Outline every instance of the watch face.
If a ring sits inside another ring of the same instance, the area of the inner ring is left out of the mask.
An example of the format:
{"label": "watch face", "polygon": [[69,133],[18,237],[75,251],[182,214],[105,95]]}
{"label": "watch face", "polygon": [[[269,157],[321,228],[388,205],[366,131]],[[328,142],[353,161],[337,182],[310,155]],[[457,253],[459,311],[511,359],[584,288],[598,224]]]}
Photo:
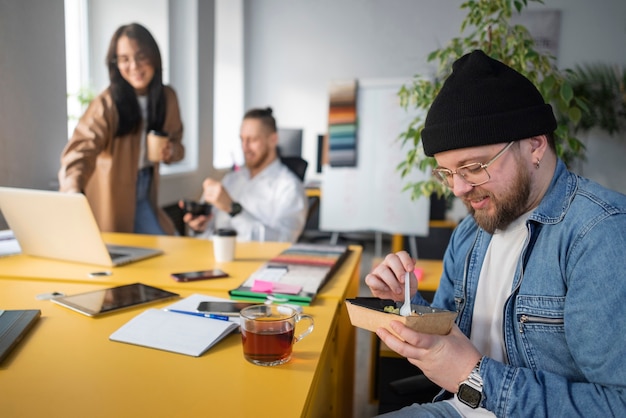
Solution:
{"label": "watch face", "polygon": [[240,213],[242,210],[242,206],[237,202],[233,202],[231,206],[231,210],[230,215],[231,217],[236,215]]}
{"label": "watch face", "polygon": [[480,404],[482,396],[480,391],[466,384],[461,384],[457,396],[459,400],[472,408],[477,408]]}

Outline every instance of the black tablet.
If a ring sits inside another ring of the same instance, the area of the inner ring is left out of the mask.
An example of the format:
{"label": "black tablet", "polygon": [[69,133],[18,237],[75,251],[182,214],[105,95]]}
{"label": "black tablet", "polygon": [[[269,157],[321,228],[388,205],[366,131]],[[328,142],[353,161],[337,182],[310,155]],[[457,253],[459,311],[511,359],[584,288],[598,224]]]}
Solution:
{"label": "black tablet", "polygon": [[130,284],[72,295],[57,297],[50,299],[54,303],[64,306],[82,314],[89,316],[97,316],[118,311],[124,309],[146,304],[152,302],[164,300],[180,296],[178,294],[143,284],[139,283]]}

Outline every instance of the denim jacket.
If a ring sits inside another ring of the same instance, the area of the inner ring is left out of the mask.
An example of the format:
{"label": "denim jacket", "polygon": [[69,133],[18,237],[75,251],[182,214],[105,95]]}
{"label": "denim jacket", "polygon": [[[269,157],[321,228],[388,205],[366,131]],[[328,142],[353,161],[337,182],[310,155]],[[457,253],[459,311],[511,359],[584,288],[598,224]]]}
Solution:
{"label": "denim jacket", "polygon": [[[626,231],[626,197],[567,171],[563,162],[559,161],[549,189],[539,205],[531,214],[527,222],[529,234],[516,269],[512,291],[503,309],[503,332],[508,365],[484,356],[480,369],[484,385],[482,406],[500,416],[530,417],[547,416],[626,416]],[[470,335],[478,280],[491,235],[479,228],[472,217],[466,217],[455,230],[444,257],[444,271],[432,305],[439,308],[458,311],[457,324],[466,335]],[[419,294],[414,299],[415,303],[423,303]]]}

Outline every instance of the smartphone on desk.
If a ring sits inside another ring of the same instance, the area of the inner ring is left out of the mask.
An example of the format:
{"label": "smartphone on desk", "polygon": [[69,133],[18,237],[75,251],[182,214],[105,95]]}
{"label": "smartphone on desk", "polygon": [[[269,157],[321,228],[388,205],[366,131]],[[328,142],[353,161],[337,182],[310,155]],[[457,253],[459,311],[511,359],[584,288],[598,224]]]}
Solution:
{"label": "smartphone on desk", "polygon": [[239,316],[240,311],[244,308],[250,306],[254,305],[258,305],[258,303],[239,302],[221,301],[201,301],[196,309],[200,312],[204,312],[218,315],[231,316]]}
{"label": "smartphone on desk", "polygon": [[188,272],[174,273],[170,274],[173,279],[179,282],[185,282],[211,279],[228,277],[227,273],[220,269],[212,269],[208,270],[194,271]]}

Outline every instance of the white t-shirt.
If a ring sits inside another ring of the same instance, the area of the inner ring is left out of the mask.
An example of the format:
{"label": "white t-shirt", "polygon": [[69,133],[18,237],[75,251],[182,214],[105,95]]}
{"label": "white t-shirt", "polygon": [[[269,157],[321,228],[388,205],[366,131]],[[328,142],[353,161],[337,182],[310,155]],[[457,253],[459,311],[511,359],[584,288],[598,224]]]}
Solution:
{"label": "white t-shirt", "polygon": [[210,237],[215,229],[229,227],[237,230],[237,241],[272,241],[295,242],[305,227],[308,203],[303,183],[296,177],[291,170],[277,159],[251,179],[249,170],[245,167],[227,174],[222,181],[224,187],[234,201],[242,204],[243,212],[231,218],[229,214],[213,207],[213,217],[205,232],[200,235]]}
{"label": "white t-shirt", "polygon": [[141,169],[149,166],[153,164],[147,159],[146,152],[146,141],[145,124],[147,120],[148,114],[147,106],[148,104],[148,96],[139,96],[137,97],[142,119],[142,125],[140,143],[140,148],[138,168]]}
{"label": "white t-shirt", "polygon": [[[507,362],[502,329],[503,325],[503,311],[505,302],[512,292],[512,285],[515,272],[523,247],[528,237],[528,230],[525,224],[530,212],[521,216],[513,222],[504,230],[496,230],[491,240],[482,266],[477,289],[476,300],[474,306],[470,339],[479,351],[484,355],[503,363]],[[473,409],[460,402],[456,396],[448,401],[465,417],[494,417],[493,413],[483,408]]]}

